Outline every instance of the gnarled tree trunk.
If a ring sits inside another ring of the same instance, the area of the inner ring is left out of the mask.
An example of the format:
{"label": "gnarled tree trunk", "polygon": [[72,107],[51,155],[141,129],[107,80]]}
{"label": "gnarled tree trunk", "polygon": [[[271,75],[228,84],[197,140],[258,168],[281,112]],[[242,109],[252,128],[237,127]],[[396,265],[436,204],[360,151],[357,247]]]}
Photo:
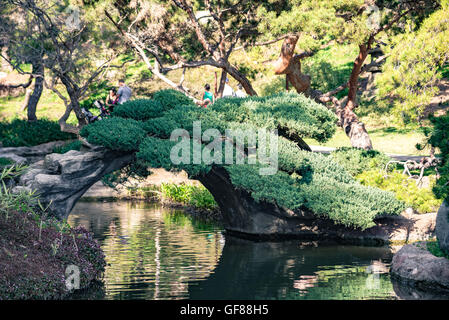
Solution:
{"label": "gnarled tree trunk", "polygon": [[339,119],[339,124],[344,130],[347,136],[350,138],[352,146],[369,150],[372,149],[372,143],[364,125],[353,111],[357,106],[357,99],[358,79],[364,62],[368,54],[370,47],[370,41],[368,41],[368,45],[363,44],[359,46],[359,54],[355,60],[348,84],[349,92],[348,90],[347,103],[342,107],[338,107],[336,112]]}
{"label": "gnarled tree trunk", "polygon": [[308,95],[311,83],[310,76],[306,75],[301,72],[301,55],[294,55],[295,46],[299,38],[297,35],[292,35],[287,37],[286,37],[281,48],[281,53],[278,59],[274,64],[274,68],[275,74],[286,74],[286,89],[289,90],[289,83],[291,83],[298,93],[303,93]]}
{"label": "gnarled tree trunk", "polygon": [[[349,88],[347,102],[343,105],[334,97],[327,95],[315,96],[316,100],[323,103],[331,101],[334,103],[337,115],[339,120],[338,125],[343,128],[346,134],[349,138],[353,147],[362,148],[367,150],[372,149],[372,143],[364,125],[358,118],[354,111],[357,106],[356,98],[357,98],[358,79],[364,62],[368,54],[372,41],[371,37],[367,43],[359,46],[360,50],[359,54],[354,63],[350,78],[347,84]],[[278,59],[274,64],[274,68],[275,74],[286,74],[286,86],[288,91],[288,84],[291,83],[298,93],[303,93],[310,96],[310,76],[306,75],[301,72],[301,65],[300,60],[305,57],[313,55],[309,52],[304,52],[301,54],[294,55],[295,46],[298,40],[298,35],[293,35],[285,38],[282,46],[280,55]],[[344,88],[347,86],[340,86]]]}
{"label": "gnarled tree trunk", "polygon": [[[64,114],[58,121],[62,131],[67,132],[78,134],[80,130],[83,126],[87,124],[87,120],[85,116],[81,110],[79,103],[79,88],[75,86],[64,76],[60,76],[60,80],[64,85],[69,96],[70,101],[64,100],[66,105],[66,109]],[[71,125],[66,122],[72,110],[75,114],[78,121],[78,126],[76,127]]]}
{"label": "gnarled tree trunk", "polygon": [[44,72],[44,67],[41,61],[33,61],[32,66],[32,71],[34,75],[41,75],[34,77],[34,88],[32,94],[30,95],[26,105],[27,111],[27,115],[28,121],[37,121],[36,113],[37,105],[41,96],[43,90],[43,86],[44,78],[43,80]]}
{"label": "gnarled tree trunk", "polygon": [[257,96],[257,93],[252,86],[251,83],[244,74],[243,74],[237,69],[229,63],[226,63],[224,67],[222,69],[228,73],[229,74],[242,85],[247,94],[251,96]]}

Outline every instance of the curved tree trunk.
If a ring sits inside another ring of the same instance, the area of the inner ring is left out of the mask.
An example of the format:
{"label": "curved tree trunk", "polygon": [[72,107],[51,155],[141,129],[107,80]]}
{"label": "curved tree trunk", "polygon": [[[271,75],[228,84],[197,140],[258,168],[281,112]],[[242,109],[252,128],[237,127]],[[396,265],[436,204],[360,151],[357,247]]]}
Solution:
{"label": "curved tree trunk", "polygon": [[222,71],[219,84],[217,86],[217,76],[215,72],[215,95],[216,99],[219,98],[221,98],[224,90],[225,81],[227,77],[227,72],[223,70]]}
{"label": "curved tree trunk", "polygon": [[363,123],[361,123],[353,110],[357,107],[357,99],[358,79],[364,62],[368,54],[372,42],[369,40],[367,45],[363,44],[359,46],[359,54],[354,62],[353,68],[348,83],[349,92],[348,90],[347,102],[343,108],[337,108],[337,115],[339,118],[339,124],[344,130],[347,136],[350,138],[352,146],[369,150],[373,148],[371,140]]}
{"label": "curved tree trunk", "polygon": [[223,71],[227,72],[229,74],[241,84],[245,90],[248,95],[253,96],[257,96],[257,93],[252,86],[251,82],[247,79],[245,75],[243,74],[236,68],[227,62],[225,66],[223,67]]}
{"label": "curved tree trunk", "polygon": [[21,107],[21,112],[25,111],[27,109],[30,98],[32,93],[34,89],[32,87],[35,87],[34,86],[27,88],[26,87],[25,97]]}
{"label": "curved tree trunk", "polygon": [[85,116],[81,110],[79,103],[78,97],[74,97],[73,99],[71,96],[71,108],[74,112],[77,118],[79,125],[79,127],[81,127],[87,124],[87,121]]}
{"label": "curved tree trunk", "polygon": [[343,107],[337,107],[336,113],[339,119],[338,124],[342,127],[346,134],[349,138],[351,142],[352,147],[360,148],[364,149],[369,150],[373,149],[371,140],[363,123],[359,121],[357,116],[347,104]]}
{"label": "curved tree trunk", "polygon": [[280,55],[273,65],[275,74],[279,75],[284,73],[286,76],[286,90],[289,91],[289,83],[295,88],[298,93],[303,93],[309,96],[310,84],[311,86],[310,76],[306,75],[301,72],[301,55],[294,55],[295,46],[298,40],[299,39],[297,35],[292,35],[287,37],[286,37],[282,45]]}
{"label": "curved tree trunk", "polygon": [[301,66],[300,57],[294,56],[291,61],[286,71],[286,88],[288,85],[288,83],[292,84],[295,89],[296,89],[298,93],[304,93],[308,96],[311,83],[311,76],[301,73]]}
{"label": "curved tree trunk", "polygon": [[[78,134],[80,130],[83,126],[87,124],[87,120],[85,116],[81,110],[79,103],[79,89],[75,87],[75,89],[72,85],[63,75],[59,78],[64,85],[69,96],[70,102],[66,102],[66,110],[64,114],[58,121],[61,127],[61,131],[73,133]],[[72,110],[74,112],[78,121],[78,125],[77,127],[67,124],[66,122]]]}
{"label": "curved tree trunk", "polygon": [[28,121],[37,121],[36,113],[37,105],[43,91],[43,86],[44,78],[43,80],[44,71],[44,67],[41,61],[34,61],[32,64],[32,70],[33,74],[37,75],[41,75],[34,78],[34,87],[33,92],[30,96],[26,106],[27,110],[27,115]]}
{"label": "curved tree trunk", "polygon": [[[70,103],[66,106],[66,110],[64,114],[58,121],[59,125],[60,125],[61,131],[66,132],[78,134],[81,128],[85,125],[87,125],[87,121],[79,106],[79,102],[76,96],[74,97],[70,97]],[[66,123],[68,119],[71,112],[72,110],[75,114],[77,118],[78,122],[78,126],[74,126]]]}

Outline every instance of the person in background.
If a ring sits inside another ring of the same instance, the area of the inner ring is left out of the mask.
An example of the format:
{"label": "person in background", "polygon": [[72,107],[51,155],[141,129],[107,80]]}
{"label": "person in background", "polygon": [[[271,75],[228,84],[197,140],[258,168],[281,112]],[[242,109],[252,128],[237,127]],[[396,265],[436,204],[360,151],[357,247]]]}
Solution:
{"label": "person in background", "polygon": [[204,88],[205,88],[205,91],[203,95],[202,100],[197,103],[199,105],[206,108],[209,105],[213,103],[214,103],[214,96],[210,91],[211,88],[209,84],[206,84]]}
{"label": "person in background", "polygon": [[[230,96],[234,97],[235,95],[235,93],[231,86],[229,84],[229,80],[230,79],[226,78],[224,87],[223,92],[221,96],[222,97]],[[217,98],[221,97],[218,95],[218,85],[217,76],[217,72],[215,72],[215,94]]]}
{"label": "person in background", "polygon": [[246,93],[242,90],[243,88],[243,86],[239,83],[237,86],[238,90],[235,92],[235,96],[240,98],[244,98],[246,97]]}
{"label": "person in background", "polygon": [[119,82],[119,88],[117,92],[118,100],[118,104],[122,104],[130,99],[132,92],[130,88],[125,84],[124,80],[120,79]]}
{"label": "person in background", "polygon": [[113,111],[114,106],[118,103],[118,99],[117,90],[114,88],[112,88],[109,92],[109,93],[106,99],[106,106],[108,107],[109,111]]}
{"label": "person in background", "polygon": [[230,79],[226,78],[225,84],[223,92],[222,97],[232,97],[236,96],[234,91],[230,85],[229,84],[229,80]]}

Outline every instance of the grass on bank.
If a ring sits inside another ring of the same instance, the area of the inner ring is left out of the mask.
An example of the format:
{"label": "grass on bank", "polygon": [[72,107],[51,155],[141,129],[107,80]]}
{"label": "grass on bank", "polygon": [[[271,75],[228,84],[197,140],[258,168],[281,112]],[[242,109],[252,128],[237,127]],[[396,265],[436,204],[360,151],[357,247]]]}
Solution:
{"label": "grass on bank", "polygon": [[[421,129],[411,128],[400,129],[393,127],[388,127],[372,129],[367,127],[374,149],[382,152],[392,154],[415,155],[429,155],[429,147],[419,150],[416,149],[416,144],[421,143],[425,140],[425,136]],[[333,137],[328,141],[324,143],[320,143],[312,139],[303,139],[310,145],[316,145],[335,148],[344,147],[350,147],[351,144],[349,139],[341,128],[337,128],[337,130]]]}
{"label": "grass on bank", "polygon": [[449,259],[449,253],[445,252],[440,248],[438,240],[434,240],[436,241],[427,241],[427,250],[435,256],[438,257],[444,257],[448,259]]}
{"label": "grass on bank", "polygon": [[[52,120],[58,120],[64,113],[65,107],[61,99],[56,94],[49,90],[44,88],[43,92],[39,101],[36,112],[36,115],[38,119],[46,118]],[[14,119],[27,119],[27,110],[22,110],[22,106],[24,101],[25,95],[14,97],[0,97],[0,121],[10,121]],[[76,117],[72,111],[67,122],[68,124],[76,124],[77,122]]]}
{"label": "grass on bank", "polygon": [[163,183],[159,186],[153,185],[134,188],[128,188],[128,192],[131,197],[137,197],[147,199],[158,200],[162,202],[170,202],[180,204],[197,209],[212,211],[218,210],[218,206],[209,191],[203,185],[192,185],[183,183],[179,184],[171,183]]}

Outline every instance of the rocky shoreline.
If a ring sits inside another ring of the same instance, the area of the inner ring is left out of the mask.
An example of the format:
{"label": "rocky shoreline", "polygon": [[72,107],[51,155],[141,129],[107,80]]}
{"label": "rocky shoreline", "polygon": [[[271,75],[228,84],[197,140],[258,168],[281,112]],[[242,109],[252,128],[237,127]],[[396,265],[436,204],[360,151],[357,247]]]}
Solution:
{"label": "rocky shoreline", "polygon": [[427,242],[419,242],[417,243],[409,244],[402,247],[393,257],[390,272],[391,276],[395,278],[401,282],[419,289],[427,291],[427,290],[449,292],[449,259],[442,257],[435,257],[427,248]]}
{"label": "rocky shoreline", "polygon": [[[445,257],[437,257],[428,250],[426,242],[417,242],[419,243],[410,244],[403,246],[394,256],[392,261],[390,273],[395,278],[402,282],[425,291],[443,291],[449,294],[449,260]],[[449,207],[444,201],[438,212],[436,220],[436,234],[439,246],[442,251],[447,253],[449,237]]]}

